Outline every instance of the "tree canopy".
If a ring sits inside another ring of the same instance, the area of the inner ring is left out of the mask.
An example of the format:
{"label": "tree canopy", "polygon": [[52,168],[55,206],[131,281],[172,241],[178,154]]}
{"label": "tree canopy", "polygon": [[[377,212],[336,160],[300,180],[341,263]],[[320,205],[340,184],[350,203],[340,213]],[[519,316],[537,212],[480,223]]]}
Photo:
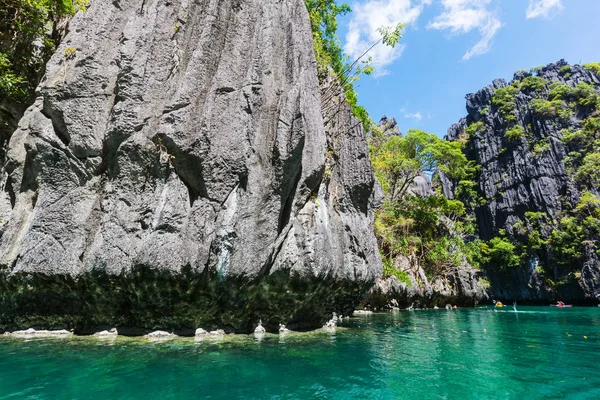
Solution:
{"label": "tree canopy", "polygon": [[45,64],[54,51],[58,40],[57,26],[66,17],[73,15],[76,11],[85,9],[89,0],[0,0],[0,96],[13,102],[20,103],[31,97],[42,73]]}

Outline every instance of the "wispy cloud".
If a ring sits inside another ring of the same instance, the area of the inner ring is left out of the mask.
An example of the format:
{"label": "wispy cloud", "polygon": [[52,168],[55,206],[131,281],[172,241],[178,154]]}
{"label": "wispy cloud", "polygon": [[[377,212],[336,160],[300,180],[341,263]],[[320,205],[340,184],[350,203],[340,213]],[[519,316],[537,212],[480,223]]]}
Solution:
{"label": "wispy cloud", "polygon": [[541,17],[546,18],[550,18],[559,13],[564,9],[564,7],[561,0],[530,0],[526,12],[526,18],[531,19]]}
{"label": "wispy cloud", "polygon": [[433,29],[447,31],[451,34],[464,34],[476,29],[480,32],[481,36],[480,40],[469,50],[463,56],[463,60],[467,60],[476,55],[486,54],[490,49],[493,37],[502,26],[501,21],[494,12],[488,9],[491,0],[442,0],[441,3],[445,10],[431,22],[428,24],[428,28]]}
{"label": "wispy cloud", "polygon": [[404,114],[404,118],[413,119],[418,120],[416,121],[421,121],[423,117],[421,113],[419,112],[415,112],[417,113],[408,113]]}
{"label": "wispy cloud", "polygon": [[[424,6],[431,4],[431,0],[370,0],[352,4],[352,17],[348,25],[348,32],[346,36],[345,52],[355,60],[381,38],[377,30],[380,26],[394,26],[398,23],[412,24],[417,21],[423,10]],[[369,54],[373,60],[377,75],[386,75],[385,67],[391,64],[400,57],[406,47],[401,43],[392,48],[379,44]]]}

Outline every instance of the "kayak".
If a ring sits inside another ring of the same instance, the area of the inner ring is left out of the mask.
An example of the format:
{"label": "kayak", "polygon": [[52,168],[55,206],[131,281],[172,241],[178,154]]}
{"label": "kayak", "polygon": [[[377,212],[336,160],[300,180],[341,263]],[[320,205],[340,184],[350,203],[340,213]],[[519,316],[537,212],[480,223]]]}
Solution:
{"label": "kayak", "polygon": [[549,306],[553,307],[562,308],[571,308],[574,306],[570,305],[562,305],[552,304]]}

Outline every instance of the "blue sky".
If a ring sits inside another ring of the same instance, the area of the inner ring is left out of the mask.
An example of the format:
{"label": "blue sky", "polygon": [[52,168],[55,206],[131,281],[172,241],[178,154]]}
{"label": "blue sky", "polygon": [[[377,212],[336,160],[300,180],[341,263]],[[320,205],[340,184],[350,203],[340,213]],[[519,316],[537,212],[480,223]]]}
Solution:
{"label": "blue sky", "polygon": [[364,48],[377,39],[376,27],[384,25],[391,25],[397,22],[408,22],[401,44],[393,50],[380,46],[372,53],[377,70],[376,76],[362,77],[358,84],[359,101],[377,122],[382,115],[396,118],[403,132],[415,127],[444,137],[449,126],[465,115],[465,95],[489,84],[495,78],[511,79],[514,71],[557,61],[562,58],[571,63],[600,61],[599,27],[600,23],[600,0],[347,0],[354,12],[341,19],[339,36],[348,54],[360,54]]}

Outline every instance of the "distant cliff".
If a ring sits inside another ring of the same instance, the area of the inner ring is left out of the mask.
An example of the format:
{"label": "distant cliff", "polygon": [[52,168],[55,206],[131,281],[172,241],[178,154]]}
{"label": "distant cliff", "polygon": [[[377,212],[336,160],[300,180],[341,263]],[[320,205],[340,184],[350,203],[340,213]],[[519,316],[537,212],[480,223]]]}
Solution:
{"label": "distant cliff", "polygon": [[[356,120],[334,80],[319,84],[308,15],[302,0],[267,2],[260,0],[195,1],[130,1],[94,0],[87,11],[74,16],[68,34],[48,64],[35,103],[27,111],[10,140],[0,179],[0,329],[71,327],[82,333],[106,325],[144,330],[218,328],[236,332],[249,332],[261,318],[269,330],[283,323],[292,328],[317,328],[334,312],[349,313],[382,270],[372,227],[374,209],[380,197],[360,122]],[[321,90],[331,99],[322,105]]]}
{"label": "distant cliff", "polygon": [[469,205],[469,211],[476,219],[479,238],[485,242],[482,248],[487,264],[486,271],[491,284],[491,294],[497,298],[538,301],[558,298],[584,302],[600,299],[600,201],[597,197],[600,193],[600,66],[594,63],[586,66],[571,65],[561,61],[530,71],[518,71],[510,83],[500,80],[467,97],[468,116],[448,130],[448,140],[462,142],[465,155],[479,167],[473,190],[468,193],[457,190],[461,182],[442,176],[444,194],[451,198],[459,198]]}

